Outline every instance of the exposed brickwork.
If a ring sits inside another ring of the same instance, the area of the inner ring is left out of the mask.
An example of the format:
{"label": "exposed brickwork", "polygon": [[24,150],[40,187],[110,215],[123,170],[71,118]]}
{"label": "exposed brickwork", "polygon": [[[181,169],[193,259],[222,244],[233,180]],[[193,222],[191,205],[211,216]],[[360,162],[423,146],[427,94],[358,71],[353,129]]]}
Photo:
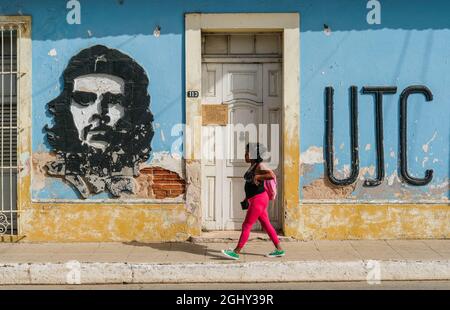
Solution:
{"label": "exposed brickwork", "polygon": [[156,199],[174,198],[179,196],[185,193],[185,181],[175,172],[159,167],[146,167],[148,168],[141,169],[139,173],[150,176],[152,181],[149,185],[149,191],[152,191]]}

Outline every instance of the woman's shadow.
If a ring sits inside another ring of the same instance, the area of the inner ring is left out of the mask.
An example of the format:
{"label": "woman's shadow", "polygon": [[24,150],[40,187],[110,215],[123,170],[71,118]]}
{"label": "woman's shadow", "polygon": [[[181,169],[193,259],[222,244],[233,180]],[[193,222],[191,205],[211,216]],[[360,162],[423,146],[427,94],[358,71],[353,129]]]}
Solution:
{"label": "woman's shadow", "polygon": [[[221,260],[226,261],[230,260],[223,256],[222,252],[219,250],[211,248],[205,245],[187,242],[179,242],[157,243],[146,243],[133,241],[131,242],[124,242],[125,245],[141,247],[149,247],[156,250],[164,252],[178,252],[191,254],[201,256],[205,256],[213,260]],[[255,253],[242,253],[248,256],[260,256],[264,257],[264,255]],[[224,248],[226,247],[224,243]]]}

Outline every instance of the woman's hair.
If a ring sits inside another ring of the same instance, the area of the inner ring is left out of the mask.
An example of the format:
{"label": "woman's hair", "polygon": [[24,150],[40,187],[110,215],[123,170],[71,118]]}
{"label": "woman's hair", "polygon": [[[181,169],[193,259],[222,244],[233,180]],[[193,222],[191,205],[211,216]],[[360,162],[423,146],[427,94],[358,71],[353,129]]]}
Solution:
{"label": "woman's hair", "polygon": [[246,150],[249,154],[250,159],[258,163],[262,162],[263,160],[262,155],[264,155],[266,151],[266,150],[265,146],[259,143],[248,143],[246,146]]}

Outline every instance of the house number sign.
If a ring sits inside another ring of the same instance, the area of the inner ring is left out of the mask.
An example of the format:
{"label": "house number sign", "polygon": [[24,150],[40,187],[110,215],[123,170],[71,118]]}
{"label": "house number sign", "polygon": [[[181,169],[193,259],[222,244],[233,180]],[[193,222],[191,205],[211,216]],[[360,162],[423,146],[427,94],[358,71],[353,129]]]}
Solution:
{"label": "house number sign", "polygon": [[199,96],[199,91],[195,91],[189,90],[191,91],[187,91],[187,97],[190,98],[198,98]]}

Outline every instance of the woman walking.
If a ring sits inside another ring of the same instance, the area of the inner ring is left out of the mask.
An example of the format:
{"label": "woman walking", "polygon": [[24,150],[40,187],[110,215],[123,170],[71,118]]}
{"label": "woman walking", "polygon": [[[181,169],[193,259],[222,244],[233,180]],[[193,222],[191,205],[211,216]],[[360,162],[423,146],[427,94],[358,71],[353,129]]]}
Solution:
{"label": "woman walking", "polygon": [[265,151],[263,146],[258,143],[250,143],[246,145],[245,161],[251,164],[244,176],[245,182],[245,200],[241,203],[244,209],[248,207],[246,216],[243,224],[240,238],[238,244],[234,250],[222,250],[222,253],[228,258],[238,260],[242,249],[248,240],[252,226],[259,220],[263,228],[271,239],[276,249],[267,255],[269,257],[280,257],[285,255],[285,251],[281,247],[277,234],[269,219],[267,208],[269,204],[269,196],[264,185],[265,180],[270,180],[275,179],[275,173],[262,163],[262,155]]}

